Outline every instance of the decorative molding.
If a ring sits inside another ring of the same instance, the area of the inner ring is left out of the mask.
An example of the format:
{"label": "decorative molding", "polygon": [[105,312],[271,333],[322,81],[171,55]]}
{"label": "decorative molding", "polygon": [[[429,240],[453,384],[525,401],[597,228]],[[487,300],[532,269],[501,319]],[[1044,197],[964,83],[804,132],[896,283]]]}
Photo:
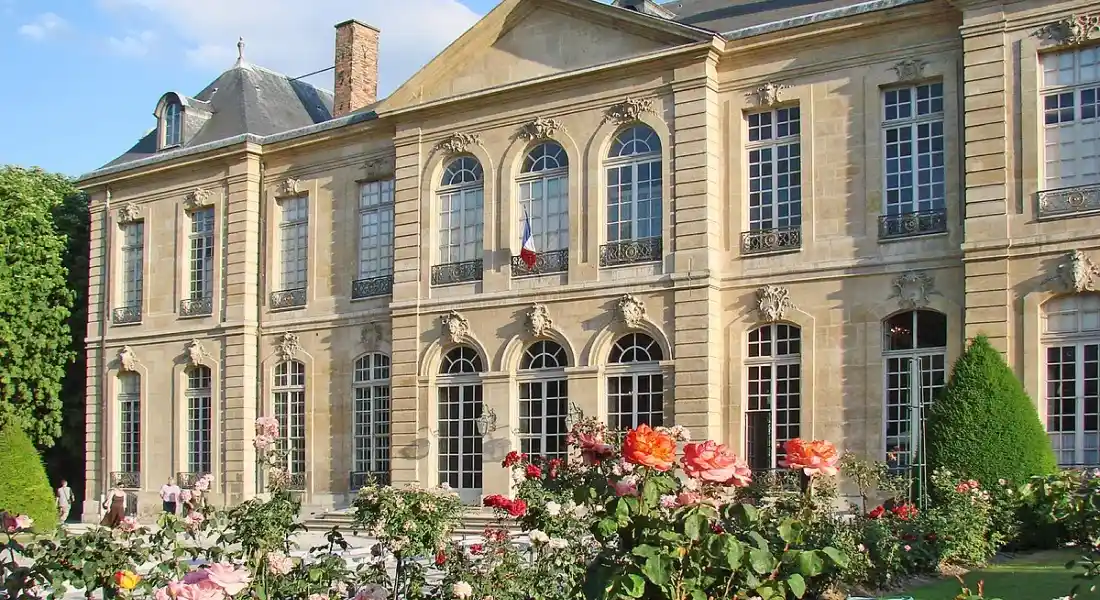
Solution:
{"label": "decorative molding", "polygon": [[551,330],[553,326],[553,321],[549,314],[548,308],[544,305],[539,303],[534,303],[531,308],[527,313],[526,318],[528,329],[532,336],[537,337],[545,337]]}
{"label": "decorative molding", "polygon": [[117,215],[118,222],[121,224],[126,224],[135,222],[141,219],[141,209],[135,202],[128,202],[118,210]]}
{"label": "decorative molding", "polygon": [[377,351],[383,338],[383,328],[381,324],[376,322],[371,322],[362,327],[360,333],[360,342],[367,351]]}
{"label": "decorative molding", "polygon": [[189,363],[194,366],[201,364],[208,355],[201,342],[193,338],[187,346],[187,354]]}
{"label": "decorative molding", "polygon": [[196,188],[187,193],[184,198],[184,207],[188,210],[196,210],[213,205],[213,194],[208,190],[200,188]]}
{"label": "decorative molding", "polygon": [[764,84],[746,95],[749,99],[755,101],[756,105],[760,107],[765,107],[772,106],[782,101],[781,96],[782,91],[788,89],[787,86],[770,82],[765,82]]}
{"label": "decorative molding", "polygon": [[929,304],[931,296],[941,294],[935,289],[933,276],[923,271],[907,271],[895,277],[892,283],[893,292],[888,299],[898,299],[899,308],[907,310],[922,308]]}
{"label": "decorative molding", "polygon": [[443,334],[451,343],[458,344],[462,343],[468,339],[470,335],[470,326],[468,320],[458,312],[453,310],[442,318]]}
{"label": "decorative molding", "polygon": [[388,175],[393,176],[395,169],[395,157],[381,157],[368,160],[362,165],[365,172],[365,178],[369,180],[382,178]]}
{"label": "decorative molding", "polygon": [[128,372],[135,372],[138,364],[138,360],[134,351],[128,344],[119,351],[118,356],[121,371]]}
{"label": "decorative molding", "polygon": [[1079,250],[1074,250],[1066,254],[1065,261],[1058,266],[1055,274],[1048,278],[1045,282],[1057,282],[1063,289],[1057,291],[1064,291],[1078,293],[1095,290],[1096,279],[1100,276],[1100,268],[1089,257]]}
{"label": "decorative molding", "polygon": [[919,80],[924,77],[924,68],[929,64],[925,60],[918,58],[912,58],[910,59],[904,59],[896,63],[891,69],[895,71],[898,82],[910,82]]}
{"label": "decorative molding", "polygon": [[474,145],[479,145],[481,141],[480,135],[475,133],[454,132],[447,137],[436,144],[435,149],[443,152],[447,154],[458,154],[466,152],[469,146]]}
{"label": "decorative molding", "polygon": [[606,111],[603,122],[612,122],[618,125],[622,125],[636,121],[645,113],[656,114],[653,99],[647,98],[640,99],[627,97],[625,100],[608,108]]}
{"label": "decorative molding", "polygon": [[277,196],[284,197],[294,196],[301,193],[300,180],[292,177],[289,177],[282,180],[279,184],[277,190]]}
{"label": "decorative molding", "polygon": [[521,127],[518,136],[528,141],[532,141],[542,139],[553,139],[559,131],[564,131],[565,127],[559,120],[552,118],[546,118],[539,116],[532,121]]}
{"label": "decorative molding", "polygon": [[288,360],[294,358],[297,354],[302,349],[299,337],[296,333],[288,332],[282,335],[276,349],[276,353],[284,360]]}
{"label": "decorative molding", "polygon": [[781,286],[767,285],[757,290],[757,310],[762,321],[772,323],[783,320],[789,310],[795,308],[788,288]]}
{"label": "decorative molding", "polygon": [[621,297],[617,306],[620,318],[627,327],[633,329],[638,328],[647,317],[644,301],[631,294],[626,294]]}
{"label": "decorative molding", "polygon": [[1062,19],[1041,27],[1032,34],[1033,36],[1058,46],[1073,46],[1082,44],[1094,38],[1095,34],[1100,33],[1100,14],[1073,14]]}

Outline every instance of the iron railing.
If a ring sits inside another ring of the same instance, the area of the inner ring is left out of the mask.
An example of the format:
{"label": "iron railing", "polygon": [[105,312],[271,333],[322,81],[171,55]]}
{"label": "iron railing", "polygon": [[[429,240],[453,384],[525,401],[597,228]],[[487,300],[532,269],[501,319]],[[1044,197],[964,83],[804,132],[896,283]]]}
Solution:
{"label": "iron railing", "polygon": [[212,314],[213,310],[213,301],[211,297],[205,297],[201,298],[194,298],[184,299],[180,301],[179,313],[181,317],[185,317],[204,316]]}
{"label": "iron railing", "polygon": [[305,491],[306,487],[306,473],[291,473],[288,477],[288,482],[287,489],[294,491]]}
{"label": "iron railing", "polygon": [[392,294],[394,280],[392,275],[385,275],[377,277],[361,279],[353,281],[352,286],[352,298],[353,300],[379,296],[383,296]]}
{"label": "iron railing", "polygon": [[741,235],[741,254],[752,254],[800,250],[802,240],[800,227],[790,227],[788,228],[776,228],[744,232]]}
{"label": "iron railing", "polygon": [[114,325],[135,324],[141,322],[141,317],[142,309],[141,305],[134,305],[114,308],[112,312],[112,321]]}
{"label": "iron railing", "polygon": [[1086,185],[1039,191],[1037,195],[1038,214],[1039,218],[1046,218],[1070,216],[1100,211],[1100,185]]}
{"label": "iron railing", "polygon": [[532,276],[565,272],[568,268],[568,248],[537,253],[534,265],[529,267],[520,256],[511,256],[511,272],[513,277]]}
{"label": "iron railing", "polygon": [[932,210],[883,215],[879,216],[879,239],[897,239],[942,233],[947,231],[947,220],[946,209]]}
{"label": "iron railing", "polygon": [[432,266],[431,275],[431,285],[443,285],[466,282],[478,281],[482,280],[483,274],[483,260],[478,259],[468,261],[436,265]]}
{"label": "iron railing", "polygon": [[306,305],[307,299],[307,288],[297,288],[285,290],[275,291],[271,292],[269,304],[271,310],[275,310],[302,307]]}
{"label": "iron railing", "polygon": [[110,472],[110,486],[121,489],[140,489],[140,472]]}
{"label": "iron railing", "polygon": [[176,482],[179,487],[184,488],[191,488],[206,474],[199,472],[178,472],[176,475]]}
{"label": "iron railing", "polygon": [[601,267],[607,267],[657,261],[661,259],[663,248],[663,239],[658,237],[612,242],[601,246],[599,259]]}
{"label": "iron railing", "polygon": [[356,471],[349,474],[349,490],[356,491],[371,484],[385,486],[391,485],[391,478],[389,472],[376,472]]}

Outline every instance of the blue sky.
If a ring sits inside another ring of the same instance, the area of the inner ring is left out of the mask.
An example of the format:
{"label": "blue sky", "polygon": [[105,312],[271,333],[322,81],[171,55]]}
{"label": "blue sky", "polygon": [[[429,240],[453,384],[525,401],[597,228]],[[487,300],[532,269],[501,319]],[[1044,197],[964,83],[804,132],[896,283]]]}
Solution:
{"label": "blue sky", "polygon": [[[185,0],[0,0],[0,59],[7,89],[0,96],[0,164],[33,165],[74,176],[94,169],[121,154],[154,125],[152,111],[161,94],[171,90],[193,95],[235,62],[237,37],[244,37],[246,60],[295,77],[332,65],[333,24],[354,17],[381,28],[381,94],[387,94],[492,8],[499,0]],[[311,79],[313,83],[331,90],[331,72]]]}

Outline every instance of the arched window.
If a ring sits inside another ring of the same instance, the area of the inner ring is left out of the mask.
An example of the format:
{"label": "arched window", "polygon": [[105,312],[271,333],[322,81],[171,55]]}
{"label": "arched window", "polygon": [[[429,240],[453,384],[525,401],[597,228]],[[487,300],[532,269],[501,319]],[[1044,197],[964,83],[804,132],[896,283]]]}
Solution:
{"label": "arched window", "polygon": [[1043,304],[1042,341],[1045,353],[1046,373],[1045,382],[1046,424],[1059,464],[1063,466],[1100,466],[1100,295],[1087,293],[1060,297]]}
{"label": "arched window", "polygon": [[522,248],[525,225],[529,222],[532,242],[543,263],[531,269],[516,269],[523,263],[513,259],[514,275],[528,274],[524,271],[543,272],[559,272],[567,269],[567,251],[569,242],[568,189],[568,157],[561,145],[553,141],[544,141],[532,147],[525,157],[518,181],[518,241]]}
{"label": "arched window", "polygon": [[663,400],[663,379],[658,362],[664,359],[662,348],[652,337],[641,333],[631,333],[618,338],[609,353],[607,386],[609,426],[613,429],[626,430],[645,424],[655,427],[663,424],[664,411]]}
{"label": "arched window", "polygon": [[800,436],[801,399],[800,362],[801,339],[800,328],[791,324],[775,323],[761,326],[749,331],[746,364],[745,438],[747,463],[755,470],[775,469],[784,458],[783,447],[786,441]]}
{"label": "arched window", "polygon": [[565,458],[567,450],[565,440],[567,434],[566,419],[569,411],[568,384],[564,369],[568,366],[568,357],[563,347],[555,341],[539,340],[527,347],[521,359],[519,378],[520,440],[522,452],[547,458]]}
{"label": "arched window", "polygon": [[483,362],[476,350],[467,346],[457,346],[444,355],[438,380],[438,435],[439,441],[438,466],[440,484],[447,484],[454,489],[468,502],[477,501],[481,493],[483,472],[482,435],[478,430],[477,423],[482,414],[482,386],[478,374],[483,371]]}
{"label": "arched window", "polygon": [[292,360],[279,363],[274,370],[274,413],[280,424],[280,438],[278,442],[279,448],[288,452],[287,465],[292,484],[296,487],[303,485],[306,468],[306,438],[305,401],[306,383],[305,366],[301,361]]}
{"label": "arched window", "polygon": [[620,131],[614,138],[606,160],[607,200],[606,227],[606,243],[601,254],[601,266],[658,260],[661,255],[662,215],[662,160],[660,139],[654,130],[643,124],[635,124]]}
{"label": "arched window", "polygon": [[211,371],[207,366],[199,365],[188,369],[186,391],[188,435],[188,472],[195,477],[212,473],[212,380]]}
{"label": "arched window", "polygon": [[[445,168],[438,191],[440,216],[439,237],[439,252],[437,268],[433,270],[433,284],[453,283],[463,281],[480,280],[482,276],[480,262],[474,264],[470,261],[481,261],[484,253],[483,240],[483,205],[484,183],[483,170],[479,161],[471,156],[462,156],[452,160]],[[462,267],[456,267],[457,263],[467,263]]]}
{"label": "arched window", "polygon": [[118,375],[118,390],[120,446],[120,461],[119,466],[121,473],[118,480],[124,483],[120,487],[139,487],[141,466],[141,380],[139,374],[132,372],[124,372]]}
{"label": "arched window", "polygon": [[353,382],[354,396],[354,471],[351,480],[361,482],[369,476],[378,483],[390,484],[390,439],[391,427],[390,357],[381,353],[370,353],[360,357],[355,361]]}
{"label": "arched window", "polygon": [[180,103],[173,101],[168,103],[165,107],[163,119],[163,148],[181,145],[182,112],[182,107]]}
{"label": "arched window", "polygon": [[883,321],[883,348],[885,411],[885,447],[888,464],[897,469],[918,465],[924,436],[925,410],[944,386],[946,377],[947,320],[944,314],[929,310],[914,310],[897,314]]}

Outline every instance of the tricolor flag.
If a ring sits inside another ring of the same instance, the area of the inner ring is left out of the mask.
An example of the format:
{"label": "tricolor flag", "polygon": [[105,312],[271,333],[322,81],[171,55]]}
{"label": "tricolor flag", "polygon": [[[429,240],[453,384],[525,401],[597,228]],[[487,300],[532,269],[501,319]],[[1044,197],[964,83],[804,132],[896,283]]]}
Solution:
{"label": "tricolor flag", "polygon": [[525,209],[524,214],[524,224],[522,236],[522,242],[520,254],[521,259],[529,270],[535,266],[537,259],[537,255],[532,236],[530,223],[528,214]]}

